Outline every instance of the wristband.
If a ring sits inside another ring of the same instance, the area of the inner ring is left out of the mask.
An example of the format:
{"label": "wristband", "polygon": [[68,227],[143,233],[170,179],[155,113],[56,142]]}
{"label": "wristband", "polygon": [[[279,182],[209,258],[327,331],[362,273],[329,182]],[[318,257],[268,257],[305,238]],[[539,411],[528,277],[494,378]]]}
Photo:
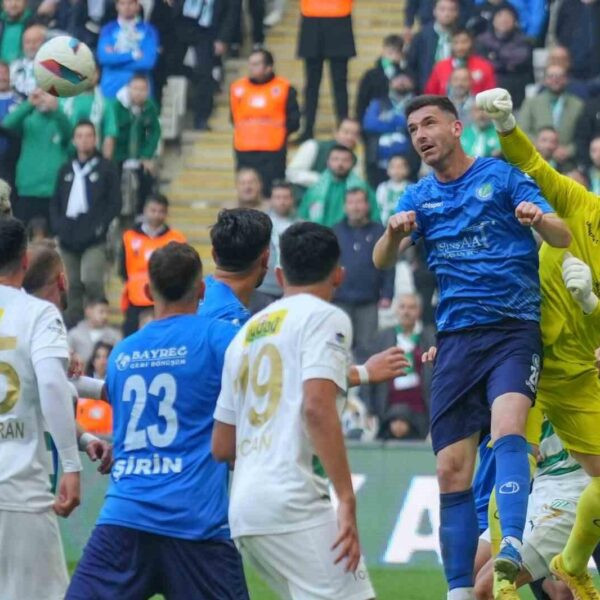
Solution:
{"label": "wristband", "polygon": [[370,381],[369,374],[367,369],[365,365],[364,364],[362,365],[356,365],[356,368],[358,375],[361,386],[362,385],[368,384]]}
{"label": "wristband", "polygon": [[92,434],[85,431],[79,438],[78,443],[79,450],[82,452],[87,452],[87,446],[93,441],[100,441],[99,438]]}

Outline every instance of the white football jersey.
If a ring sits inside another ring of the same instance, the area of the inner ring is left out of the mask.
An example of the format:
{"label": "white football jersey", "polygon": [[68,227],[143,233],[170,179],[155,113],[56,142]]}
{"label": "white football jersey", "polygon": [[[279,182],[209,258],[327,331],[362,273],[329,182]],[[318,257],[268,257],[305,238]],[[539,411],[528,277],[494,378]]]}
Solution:
{"label": "white football jersey", "polygon": [[295,531],[330,521],[332,512],[327,479],[307,433],[303,416],[303,382],[310,379],[325,379],[333,381],[339,389],[337,408],[340,415],[344,405],[352,339],[351,320],[342,310],[312,295],[300,294],[281,299],[254,316],[239,332],[226,352],[221,392],[215,413],[216,420],[236,426],[236,459],[230,498],[229,517],[232,536],[269,534]]}
{"label": "white football jersey", "polygon": [[61,315],[54,305],[29,295],[22,290],[0,285],[0,509],[33,512],[41,512],[52,506],[54,499],[51,489],[52,461],[46,444],[44,420],[42,416],[34,365],[46,358],[57,358],[68,361],[69,355],[65,328]]}

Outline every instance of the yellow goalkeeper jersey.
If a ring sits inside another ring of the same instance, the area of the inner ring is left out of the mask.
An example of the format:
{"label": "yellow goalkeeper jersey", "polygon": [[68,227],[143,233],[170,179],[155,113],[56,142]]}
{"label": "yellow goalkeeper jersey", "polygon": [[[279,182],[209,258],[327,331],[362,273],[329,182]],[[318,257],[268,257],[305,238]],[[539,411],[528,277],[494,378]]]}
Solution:
{"label": "yellow goalkeeper jersey", "polygon": [[[565,250],[553,248],[544,243],[540,250],[540,274],[542,297],[541,323],[544,346],[544,366],[540,383],[540,390],[561,388],[561,396],[570,391],[567,402],[575,400],[572,395],[581,395],[583,384],[586,388],[584,396],[589,397],[591,391],[590,386],[595,387],[600,403],[600,383],[594,363],[594,350],[600,346],[600,303],[591,315],[585,315],[564,285],[562,278],[562,263]],[[600,298],[600,197],[586,189],[580,184],[556,171],[544,160],[524,133],[517,127],[513,132],[500,136],[502,150],[509,161],[535,180],[542,193],[557,213],[569,225],[572,235],[572,243],[568,250],[576,257],[588,264],[592,271],[594,292]]]}

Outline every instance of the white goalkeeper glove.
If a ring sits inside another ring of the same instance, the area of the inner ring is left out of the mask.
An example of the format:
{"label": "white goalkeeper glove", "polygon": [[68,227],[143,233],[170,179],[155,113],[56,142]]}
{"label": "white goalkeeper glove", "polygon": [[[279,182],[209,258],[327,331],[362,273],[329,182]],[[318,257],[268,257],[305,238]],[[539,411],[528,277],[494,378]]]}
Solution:
{"label": "white goalkeeper glove", "polygon": [[486,112],[492,120],[497,131],[501,133],[506,133],[512,131],[516,126],[516,119],[512,113],[513,105],[511,96],[509,92],[502,88],[495,88],[481,92],[476,95],[476,106]]}
{"label": "white goalkeeper glove", "polygon": [[565,252],[562,267],[562,275],[564,283],[574,299],[580,306],[585,314],[590,314],[595,310],[598,304],[599,300],[593,291],[591,269],[586,263],[575,257],[569,252]]}

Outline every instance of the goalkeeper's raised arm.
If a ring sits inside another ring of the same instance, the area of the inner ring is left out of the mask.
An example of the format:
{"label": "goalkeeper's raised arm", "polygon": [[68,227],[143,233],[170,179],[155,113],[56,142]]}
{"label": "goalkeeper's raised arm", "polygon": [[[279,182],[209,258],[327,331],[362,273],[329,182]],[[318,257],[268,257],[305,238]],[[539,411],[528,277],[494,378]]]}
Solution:
{"label": "goalkeeper's raised arm", "polygon": [[525,134],[517,125],[513,112],[512,100],[508,91],[501,88],[495,88],[477,94],[476,101],[477,106],[487,112],[493,121],[499,136],[503,153],[509,162],[513,164],[535,180],[543,195],[561,217],[568,218],[578,212],[596,208],[600,198],[587,190],[584,186],[565,176],[560,174],[545,161]]}

